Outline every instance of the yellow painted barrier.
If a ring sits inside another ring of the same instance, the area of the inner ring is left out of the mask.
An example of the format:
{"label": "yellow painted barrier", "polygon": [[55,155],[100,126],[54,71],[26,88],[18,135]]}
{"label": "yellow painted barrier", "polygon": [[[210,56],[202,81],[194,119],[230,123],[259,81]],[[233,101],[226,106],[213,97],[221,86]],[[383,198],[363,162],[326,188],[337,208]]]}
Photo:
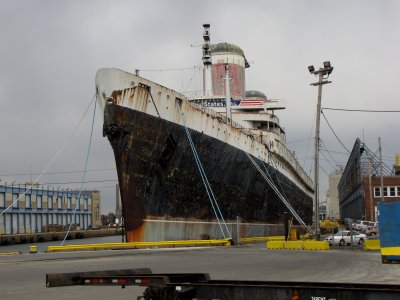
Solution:
{"label": "yellow painted barrier", "polygon": [[192,246],[201,246],[199,245],[211,246],[215,245],[230,246],[232,241],[229,239],[221,239],[219,240],[191,240],[171,241],[149,242],[142,242],[120,243],[114,243],[92,244],[73,245],[61,246],[48,246],[48,252],[73,251],[95,250],[124,249],[142,248],[159,247]]}
{"label": "yellow painted barrier", "polygon": [[285,236],[270,236],[268,240],[269,241],[285,241]]}
{"label": "yellow painted barrier", "polygon": [[309,240],[303,241],[300,240],[296,241],[269,241],[266,245],[267,249],[277,249],[296,250],[329,250],[329,243],[324,241],[319,241]]}
{"label": "yellow painted barrier", "polygon": [[329,250],[329,242],[322,241],[318,241],[308,240],[303,242],[303,249],[306,250]]}
{"label": "yellow painted barrier", "polygon": [[37,253],[37,246],[31,245],[30,248],[29,253],[33,253],[31,254]]}
{"label": "yellow painted barrier", "polygon": [[400,247],[384,247],[380,249],[381,251],[381,255],[388,256],[400,256]]}
{"label": "yellow painted barrier", "polygon": [[272,250],[280,249],[284,249],[284,245],[285,241],[268,241],[266,247],[267,245],[267,249],[274,249]]}
{"label": "yellow painted barrier", "polygon": [[17,251],[13,252],[0,252],[0,255],[19,255],[22,253],[20,251]]}
{"label": "yellow painted barrier", "polygon": [[284,249],[291,250],[302,250],[303,248],[303,241],[286,241],[284,244]]}
{"label": "yellow painted barrier", "polygon": [[270,241],[284,241],[285,239],[285,237],[283,236],[268,236],[266,237],[257,237],[241,238],[240,241],[242,243],[250,242],[261,241],[267,242]]}
{"label": "yellow painted barrier", "polygon": [[364,243],[364,250],[379,250],[381,249],[380,244],[380,240],[365,240]]}

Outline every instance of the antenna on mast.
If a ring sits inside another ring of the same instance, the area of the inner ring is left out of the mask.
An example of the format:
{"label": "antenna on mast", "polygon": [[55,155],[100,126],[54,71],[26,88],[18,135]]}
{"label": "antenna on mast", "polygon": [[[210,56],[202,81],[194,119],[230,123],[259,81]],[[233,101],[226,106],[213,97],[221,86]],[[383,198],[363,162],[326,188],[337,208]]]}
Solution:
{"label": "antenna on mast", "polygon": [[203,38],[204,42],[202,46],[203,52],[203,56],[202,58],[204,67],[203,72],[203,95],[206,96],[212,96],[212,64],[211,53],[210,32],[210,24],[203,24],[204,31],[203,34]]}

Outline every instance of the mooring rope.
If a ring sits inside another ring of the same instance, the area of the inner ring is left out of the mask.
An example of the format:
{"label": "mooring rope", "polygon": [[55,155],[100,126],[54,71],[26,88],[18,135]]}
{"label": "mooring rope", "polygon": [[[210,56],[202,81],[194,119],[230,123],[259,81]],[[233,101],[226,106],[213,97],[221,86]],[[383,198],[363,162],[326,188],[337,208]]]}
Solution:
{"label": "mooring rope", "polygon": [[[65,241],[67,238],[70,232],[72,225],[77,222],[75,220],[77,209],[80,208],[80,203],[83,186],[85,181],[85,177],[87,172],[87,168],[89,157],[91,145],[92,138],[93,134],[93,130],[95,118],[96,113],[97,101],[95,101],[93,116],[92,121],[90,136],[87,152],[86,158],[85,165],[82,177],[80,190],[79,193],[78,198],[75,204],[76,206],[69,226],[67,231],[61,244],[61,246],[63,246]],[[96,96],[95,94],[95,98],[97,98]]]}
{"label": "mooring rope", "polygon": [[[181,114],[186,133],[197,166],[204,185],[206,189],[207,194],[216,218],[224,238],[228,237],[231,238],[231,235],[221,211],[212,189],[205,172],[192,139],[182,112]],[[226,235],[221,224],[222,221],[226,231]]]}
{"label": "mooring rope", "polygon": [[[278,183],[283,195],[282,195],[285,200],[287,197],[283,187],[279,178],[279,175],[277,171],[277,162],[276,164],[275,159],[273,156],[273,152],[269,151],[268,155],[269,153],[270,160],[274,166],[272,166],[272,168],[276,177]],[[272,177],[272,176],[268,170],[264,160],[262,159],[260,155],[259,156],[259,157],[261,161],[264,168],[266,174],[269,178],[272,183],[276,186]],[[257,148],[257,153],[259,153],[258,150]],[[289,201],[288,203],[290,204]]]}
{"label": "mooring rope", "polygon": [[[272,167],[272,168],[277,179],[277,181],[284,197],[287,198],[287,196],[282,185],[280,180],[279,177],[277,170],[277,163],[275,162],[275,158],[274,158],[272,153],[270,151],[269,156],[270,154],[270,159],[273,164],[276,167]],[[262,160],[263,165],[266,172],[268,172],[264,161]],[[271,174],[269,174],[271,180],[273,181]]]}
{"label": "mooring rope", "polygon": [[29,191],[32,189],[32,188],[40,179],[47,171],[49,168],[55,161],[75,134],[78,128],[85,116],[93,101],[96,97],[96,95],[95,94],[86,109],[78,123],[69,137],[59,149],[56,153],[55,155],[44,169],[40,174],[23,193],[6,208],[2,211],[0,212],[0,216],[4,214],[15,204]]}
{"label": "mooring rope", "polygon": [[245,153],[249,159],[253,164],[262,176],[269,184],[284,204],[289,210],[299,223],[299,224],[308,229],[307,225],[305,223],[300,217],[297,213],[279,191],[275,184],[273,182],[269,177],[271,177],[267,169],[266,172],[268,176],[264,173],[260,167],[254,160],[249,153],[245,152]]}
{"label": "mooring rope", "polygon": [[213,202],[211,197],[210,192],[207,185],[202,173],[200,166],[200,162],[198,160],[196,156],[195,151],[190,141],[191,137],[190,138],[190,133],[188,133],[188,130],[185,126],[185,131],[187,136],[189,140],[189,143],[191,147],[195,160],[196,164],[198,168],[204,185],[212,207],[212,209],[216,217],[222,234],[224,238],[226,238],[225,235],[223,228],[222,228],[220,220],[217,213]]}

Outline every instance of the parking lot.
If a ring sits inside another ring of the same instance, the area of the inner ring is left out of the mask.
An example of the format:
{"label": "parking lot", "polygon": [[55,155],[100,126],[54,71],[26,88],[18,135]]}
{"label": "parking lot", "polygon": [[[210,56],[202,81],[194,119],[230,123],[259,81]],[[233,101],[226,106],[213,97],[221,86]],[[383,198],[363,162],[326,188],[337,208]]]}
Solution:
{"label": "parking lot", "polygon": [[197,272],[210,274],[213,279],[259,280],[270,281],[348,282],[379,283],[389,283],[400,284],[400,268],[396,265],[382,265],[379,252],[365,251],[360,247],[334,247],[328,251],[313,251],[267,250],[263,244],[249,246],[166,249],[123,250],[69,253],[30,254],[15,256],[0,256],[0,285],[2,293],[1,299],[94,299],[98,300],[107,299],[134,299],[143,292],[143,288],[137,287],[128,287],[124,289],[113,287],[88,287],[78,286],[55,288],[45,288],[45,273],[74,272],[136,268],[143,268],[147,267],[158,273],[190,273]]}

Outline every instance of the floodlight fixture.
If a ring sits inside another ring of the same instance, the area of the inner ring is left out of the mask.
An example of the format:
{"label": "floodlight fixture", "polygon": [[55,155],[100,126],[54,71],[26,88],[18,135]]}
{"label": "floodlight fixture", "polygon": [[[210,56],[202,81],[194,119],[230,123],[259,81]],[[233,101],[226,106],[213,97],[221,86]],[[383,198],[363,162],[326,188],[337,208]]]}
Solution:
{"label": "floodlight fixture", "polygon": [[309,65],[311,66],[308,66],[308,69],[311,74],[315,71],[315,69],[313,65]]}
{"label": "floodlight fixture", "polygon": [[330,68],[331,66],[330,61],[325,61],[324,63],[323,61],[324,68]]}

